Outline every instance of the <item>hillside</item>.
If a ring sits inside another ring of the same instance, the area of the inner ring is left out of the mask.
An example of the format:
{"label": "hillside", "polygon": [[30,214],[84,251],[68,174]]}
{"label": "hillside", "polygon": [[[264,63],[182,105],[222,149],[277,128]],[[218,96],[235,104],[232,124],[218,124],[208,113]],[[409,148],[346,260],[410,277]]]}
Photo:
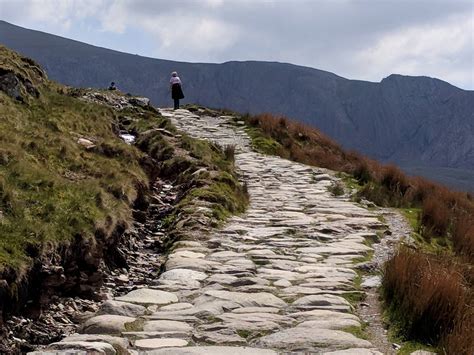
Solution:
{"label": "hillside", "polygon": [[[216,225],[231,214],[244,210],[247,198],[236,177],[230,155],[220,147],[179,134],[169,121],[148,104],[149,99],[124,95],[120,92],[94,91],[68,88],[50,81],[41,67],[32,60],[0,46],[0,325],[0,353],[5,354],[31,350],[30,341],[47,341],[61,335],[70,321],[51,331],[55,319],[35,318],[59,297],[69,296],[99,299],[104,296],[104,283],[116,282],[116,268],[123,274],[134,268],[137,256],[152,255],[154,259],[138,260],[140,272],[131,276],[132,280],[146,277],[160,269],[160,254],[189,222],[192,214],[200,223],[192,228],[195,234],[208,225]],[[5,321],[16,314],[32,316],[32,334],[26,322],[6,322],[11,328],[5,328]],[[128,145],[118,134],[122,132],[131,133],[136,140],[136,146]],[[174,193],[163,203],[161,189],[172,183]],[[19,342],[10,330],[16,327],[26,340]],[[136,253],[144,242],[147,253]]]}
{"label": "hillside", "polygon": [[[474,190],[474,92],[460,89],[440,80],[426,77],[410,77],[393,74],[378,83],[350,80],[325,71],[282,63],[260,62],[231,62],[220,64],[186,63],[147,58],[92,46],[82,43],[0,22],[0,42],[32,57],[42,64],[52,78],[65,84],[83,87],[104,87],[114,80],[123,91],[145,95],[151,98],[153,103],[161,106],[170,104],[167,80],[171,70],[178,70],[185,85],[186,101],[212,107],[226,107],[237,111],[254,113],[269,112],[290,116],[318,128],[335,139],[347,149],[353,149],[380,160],[395,163],[417,173],[458,188]],[[456,169],[460,169],[458,179]]]}

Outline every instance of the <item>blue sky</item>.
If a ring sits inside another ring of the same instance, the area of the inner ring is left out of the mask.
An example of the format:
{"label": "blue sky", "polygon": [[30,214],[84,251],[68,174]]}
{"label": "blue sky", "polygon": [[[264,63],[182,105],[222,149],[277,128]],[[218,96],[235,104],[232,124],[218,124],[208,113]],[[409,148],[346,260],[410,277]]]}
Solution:
{"label": "blue sky", "polygon": [[323,69],[351,79],[379,81],[392,73],[437,77],[465,89],[474,89],[474,0],[0,0],[0,18],[18,25],[59,35],[95,45],[150,57],[193,62],[223,62],[231,60],[262,60],[286,62]]}

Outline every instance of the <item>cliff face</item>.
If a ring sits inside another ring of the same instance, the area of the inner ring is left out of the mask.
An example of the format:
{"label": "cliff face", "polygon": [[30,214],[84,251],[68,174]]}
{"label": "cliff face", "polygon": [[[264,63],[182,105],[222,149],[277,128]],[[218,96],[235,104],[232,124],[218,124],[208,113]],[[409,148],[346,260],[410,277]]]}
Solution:
{"label": "cliff face", "polygon": [[394,162],[406,167],[446,167],[474,171],[474,92],[462,90],[442,81],[433,78],[392,75],[378,83],[349,80],[328,72],[289,64],[265,62],[230,62],[222,64],[207,64],[185,63],[146,58],[105,49],[0,22],[0,42],[5,44],[39,61],[45,68],[51,78],[70,85],[79,86],[106,87],[110,81],[115,81],[123,91],[146,95],[157,105],[170,105],[168,89],[168,75],[173,70],[178,70],[184,82],[185,101],[197,103],[212,107],[226,107],[237,111],[254,113],[269,112],[287,115],[313,125],[334,138],[346,148],[358,150],[377,159]]}

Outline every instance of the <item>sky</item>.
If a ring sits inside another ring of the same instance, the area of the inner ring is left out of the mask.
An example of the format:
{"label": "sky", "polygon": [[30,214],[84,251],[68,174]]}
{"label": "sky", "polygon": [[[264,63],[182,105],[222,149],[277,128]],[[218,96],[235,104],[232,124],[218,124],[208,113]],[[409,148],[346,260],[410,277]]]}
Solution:
{"label": "sky", "polygon": [[392,73],[411,75],[423,75],[440,78],[464,89],[474,90],[474,0],[0,0],[0,19],[28,28],[43,31],[95,45],[143,56],[180,61],[219,63],[232,60],[259,60],[284,62],[307,66],[332,72],[347,78],[378,82]]}

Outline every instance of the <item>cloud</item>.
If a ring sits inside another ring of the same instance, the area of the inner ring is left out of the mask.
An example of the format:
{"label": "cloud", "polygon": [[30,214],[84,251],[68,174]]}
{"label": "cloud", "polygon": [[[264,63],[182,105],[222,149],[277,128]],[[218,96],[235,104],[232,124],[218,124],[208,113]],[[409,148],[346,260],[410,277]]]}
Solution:
{"label": "cloud", "polygon": [[[0,0],[0,12],[3,18],[24,26],[62,35],[93,44],[106,45],[112,42],[119,50],[137,53],[137,42],[141,42],[139,54],[180,61],[201,61],[218,62],[250,59],[289,62],[330,71],[350,78],[378,81],[394,72],[416,75],[422,74],[442,78],[464,88],[474,88],[473,68],[474,38],[474,3],[469,0],[229,0]],[[88,31],[81,31],[85,24],[90,27]]]}
{"label": "cloud", "polygon": [[440,23],[420,26],[415,26],[405,29],[401,29],[388,33],[377,40],[375,44],[357,53],[354,59],[360,68],[364,67],[368,76],[377,77],[392,72],[411,75],[438,75],[449,81],[458,82],[463,82],[467,85],[473,85],[474,46],[473,39],[474,27],[472,15],[468,14],[452,16]]}

